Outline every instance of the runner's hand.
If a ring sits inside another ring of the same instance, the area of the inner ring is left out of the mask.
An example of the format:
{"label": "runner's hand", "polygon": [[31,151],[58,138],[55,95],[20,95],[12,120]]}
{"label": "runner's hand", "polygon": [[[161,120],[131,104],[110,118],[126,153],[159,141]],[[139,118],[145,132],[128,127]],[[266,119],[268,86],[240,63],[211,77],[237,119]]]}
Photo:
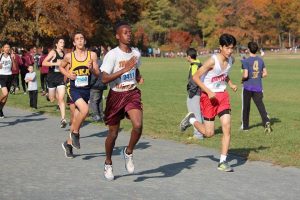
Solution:
{"label": "runner's hand", "polygon": [[77,77],[75,72],[71,72],[71,75],[70,73],[68,78],[72,80],[75,80],[76,78]]}
{"label": "runner's hand", "polygon": [[139,80],[138,79],[138,84],[144,84],[144,80],[141,76]]}
{"label": "runner's hand", "polygon": [[122,67],[124,67],[124,73],[129,71],[134,67],[135,67],[137,60],[138,59],[134,56],[132,57],[131,58],[131,59],[125,62],[124,63]]}
{"label": "runner's hand", "polygon": [[238,88],[237,85],[232,84],[231,86],[230,86],[233,91],[236,92]]}
{"label": "runner's hand", "polygon": [[0,69],[2,69],[2,63],[0,63]]}
{"label": "runner's hand", "polygon": [[211,98],[211,100],[216,98],[216,94],[213,92],[209,92],[207,93],[209,98],[210,100]]}

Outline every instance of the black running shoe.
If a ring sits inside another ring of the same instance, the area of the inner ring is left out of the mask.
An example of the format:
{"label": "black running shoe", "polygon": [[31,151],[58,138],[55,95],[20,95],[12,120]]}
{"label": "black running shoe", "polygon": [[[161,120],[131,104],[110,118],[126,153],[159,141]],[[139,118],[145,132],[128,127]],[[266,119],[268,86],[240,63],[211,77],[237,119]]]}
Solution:
{"label": "black running shoe", "polygon": [[67,124],[67,121],[64,119],[62,119],[60,125],[61,123],[61,128],[65,128]]}
{"label": "black running shoe", "polygon": [[189,121],[191,118],[195,118],[195,117],[194,113],[190,112],[189,112],[181,122],[180,125],[180,131],[183,132],[189,127],[192,125]]}
{"label": "black running shoe", "polygon": [[0,110],[0,117],[1,119],[5,118],[5,117],[2,110]]}
{"label": "black running shoe", "polygon": [[80,140],[79,142],[80,137],[79,134],[70,133],[70,137],[72,140],[72,147],[74,147],[76,149],[80,149]]}
{"label": "black running shoe", "polygon": [[62,142],[62,147],[65,152],[65,156],[68,158],[74,158],[73,151],[73,149],[71,145],[67,144],[66,140],[63,144]]}

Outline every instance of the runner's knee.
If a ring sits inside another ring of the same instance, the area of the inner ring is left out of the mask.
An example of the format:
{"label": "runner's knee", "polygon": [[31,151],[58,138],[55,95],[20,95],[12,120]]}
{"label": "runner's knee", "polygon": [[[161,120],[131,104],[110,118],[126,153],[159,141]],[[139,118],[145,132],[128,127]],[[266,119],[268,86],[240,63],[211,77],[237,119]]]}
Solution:
{"label": "runner's knee", "polygon": [[214,130],[206,130],[205,135],[205,137],[209,137],[208,138],[213,136],[214,134]]}

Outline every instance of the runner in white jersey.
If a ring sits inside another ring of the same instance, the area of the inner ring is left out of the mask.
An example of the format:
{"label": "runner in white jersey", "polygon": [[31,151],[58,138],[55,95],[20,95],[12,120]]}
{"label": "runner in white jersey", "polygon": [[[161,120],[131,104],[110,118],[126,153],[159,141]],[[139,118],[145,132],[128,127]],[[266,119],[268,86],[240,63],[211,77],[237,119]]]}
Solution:
{"label": "runner in white jersey", "polygon": [[3,45],[2,50],[3,48],[3,53],[0,54],[0,85],[2,95],[1,93],[0,97],[0,118],[4,118],[3,109],[3,108],[6,103],[11,85],[12,83],[12,68],[15,68],[16,64],[15,62],[15,58],[14,54],[10,54],[10,45],[6,43],[6,44]]}
{"label": "runner in white jersey", "polygon": [[237,86],[232,83],[228,74],[233,62],[233,57],[231,57],[237,40],[230,34],[222,34],[219,40],[220,46],[220,53],[209,58],[199,70],[194,74],[193,79],[196,84],[200,87],[202,91],[200,101],[202,112],[204,119],[204,124],[197,121],[193,113],[189,113],[182,121],[180,125],[181,130],[185,130],[188,126],[192,125],[207,137],[212,137],[214,134],[214,118],[218,115],[220,119],[223,132],[220,161],[218,165],[218,170],[229,172],[233,170],[226,161],[230,142],[231,117],[230,112],[230,102],[228,93],[226,90],[226,83],[235,91],[237,90]]}
{"label": "runner in white jersey", "polygon": [[121,22],[117,24],[115,29],[116,33],[116,37],[119,43],[118,47],[113,49],[107,53],[100,68],[102,73],[102,82],[110,84],[110,90],[107,98],[105,112],[105,123],[110,128],[105,142],[106,154],[106,158],[104,166],[104,175],[107,180],[113,180],[114,178],[112,164],[112,154],[118,134],[121,121],[125,116],[131,120],[132,126],[131,136],[128,144],[122,151],[123,157],[125,161],[125,167],[128,173],[134,173],[133,152],[134,148],[139,140],[142,133],[143,116],[141,98],[141,91],[135,86],[144,82],[139,72],[140,60],[141,54],[135,49],[130,47],[131,39],[131,28],[127,22]]}

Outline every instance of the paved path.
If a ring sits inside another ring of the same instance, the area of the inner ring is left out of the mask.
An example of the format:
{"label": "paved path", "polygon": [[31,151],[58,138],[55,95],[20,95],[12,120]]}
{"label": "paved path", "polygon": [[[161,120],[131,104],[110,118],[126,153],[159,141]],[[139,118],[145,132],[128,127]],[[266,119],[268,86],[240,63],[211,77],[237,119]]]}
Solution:
{"label": "paved path", "polygon": [[57,199],[61,200],[70,199],[74,200],[107,199],[152,199],[156,200],[165,199],[210,199],[214,200],[219,199],[249,199],[254,200],[265,199],[299,199],[300,193],[300,170],[296,168],[283,168],[262,162],[247,162],[241,158],[230,157],[230,164],[236,169],[234,173],[219,172],[216,168],[219,155],[217,151],[193,145],[180,144],[175,142],[155,139],[142,138],[134,155],[136,170],[135,175],[126,175],[123,161],[119,155],[121,148],[128,142],[128,134],[120,133],[113,156],[115,180],[110,182],[104,180],[103,174],[104,150],[104,142],[107,131],[103,128],[89,124],[83,127],[81,133],[81,151],[75,151],[76,158],[72,159],[65,158],[61,145],[68,133],[67,129],[58,128],[59,118],[10,108],[5,108],[4,112],[8,118],[0,119],[0,200],[24,199],[29,200]]}

